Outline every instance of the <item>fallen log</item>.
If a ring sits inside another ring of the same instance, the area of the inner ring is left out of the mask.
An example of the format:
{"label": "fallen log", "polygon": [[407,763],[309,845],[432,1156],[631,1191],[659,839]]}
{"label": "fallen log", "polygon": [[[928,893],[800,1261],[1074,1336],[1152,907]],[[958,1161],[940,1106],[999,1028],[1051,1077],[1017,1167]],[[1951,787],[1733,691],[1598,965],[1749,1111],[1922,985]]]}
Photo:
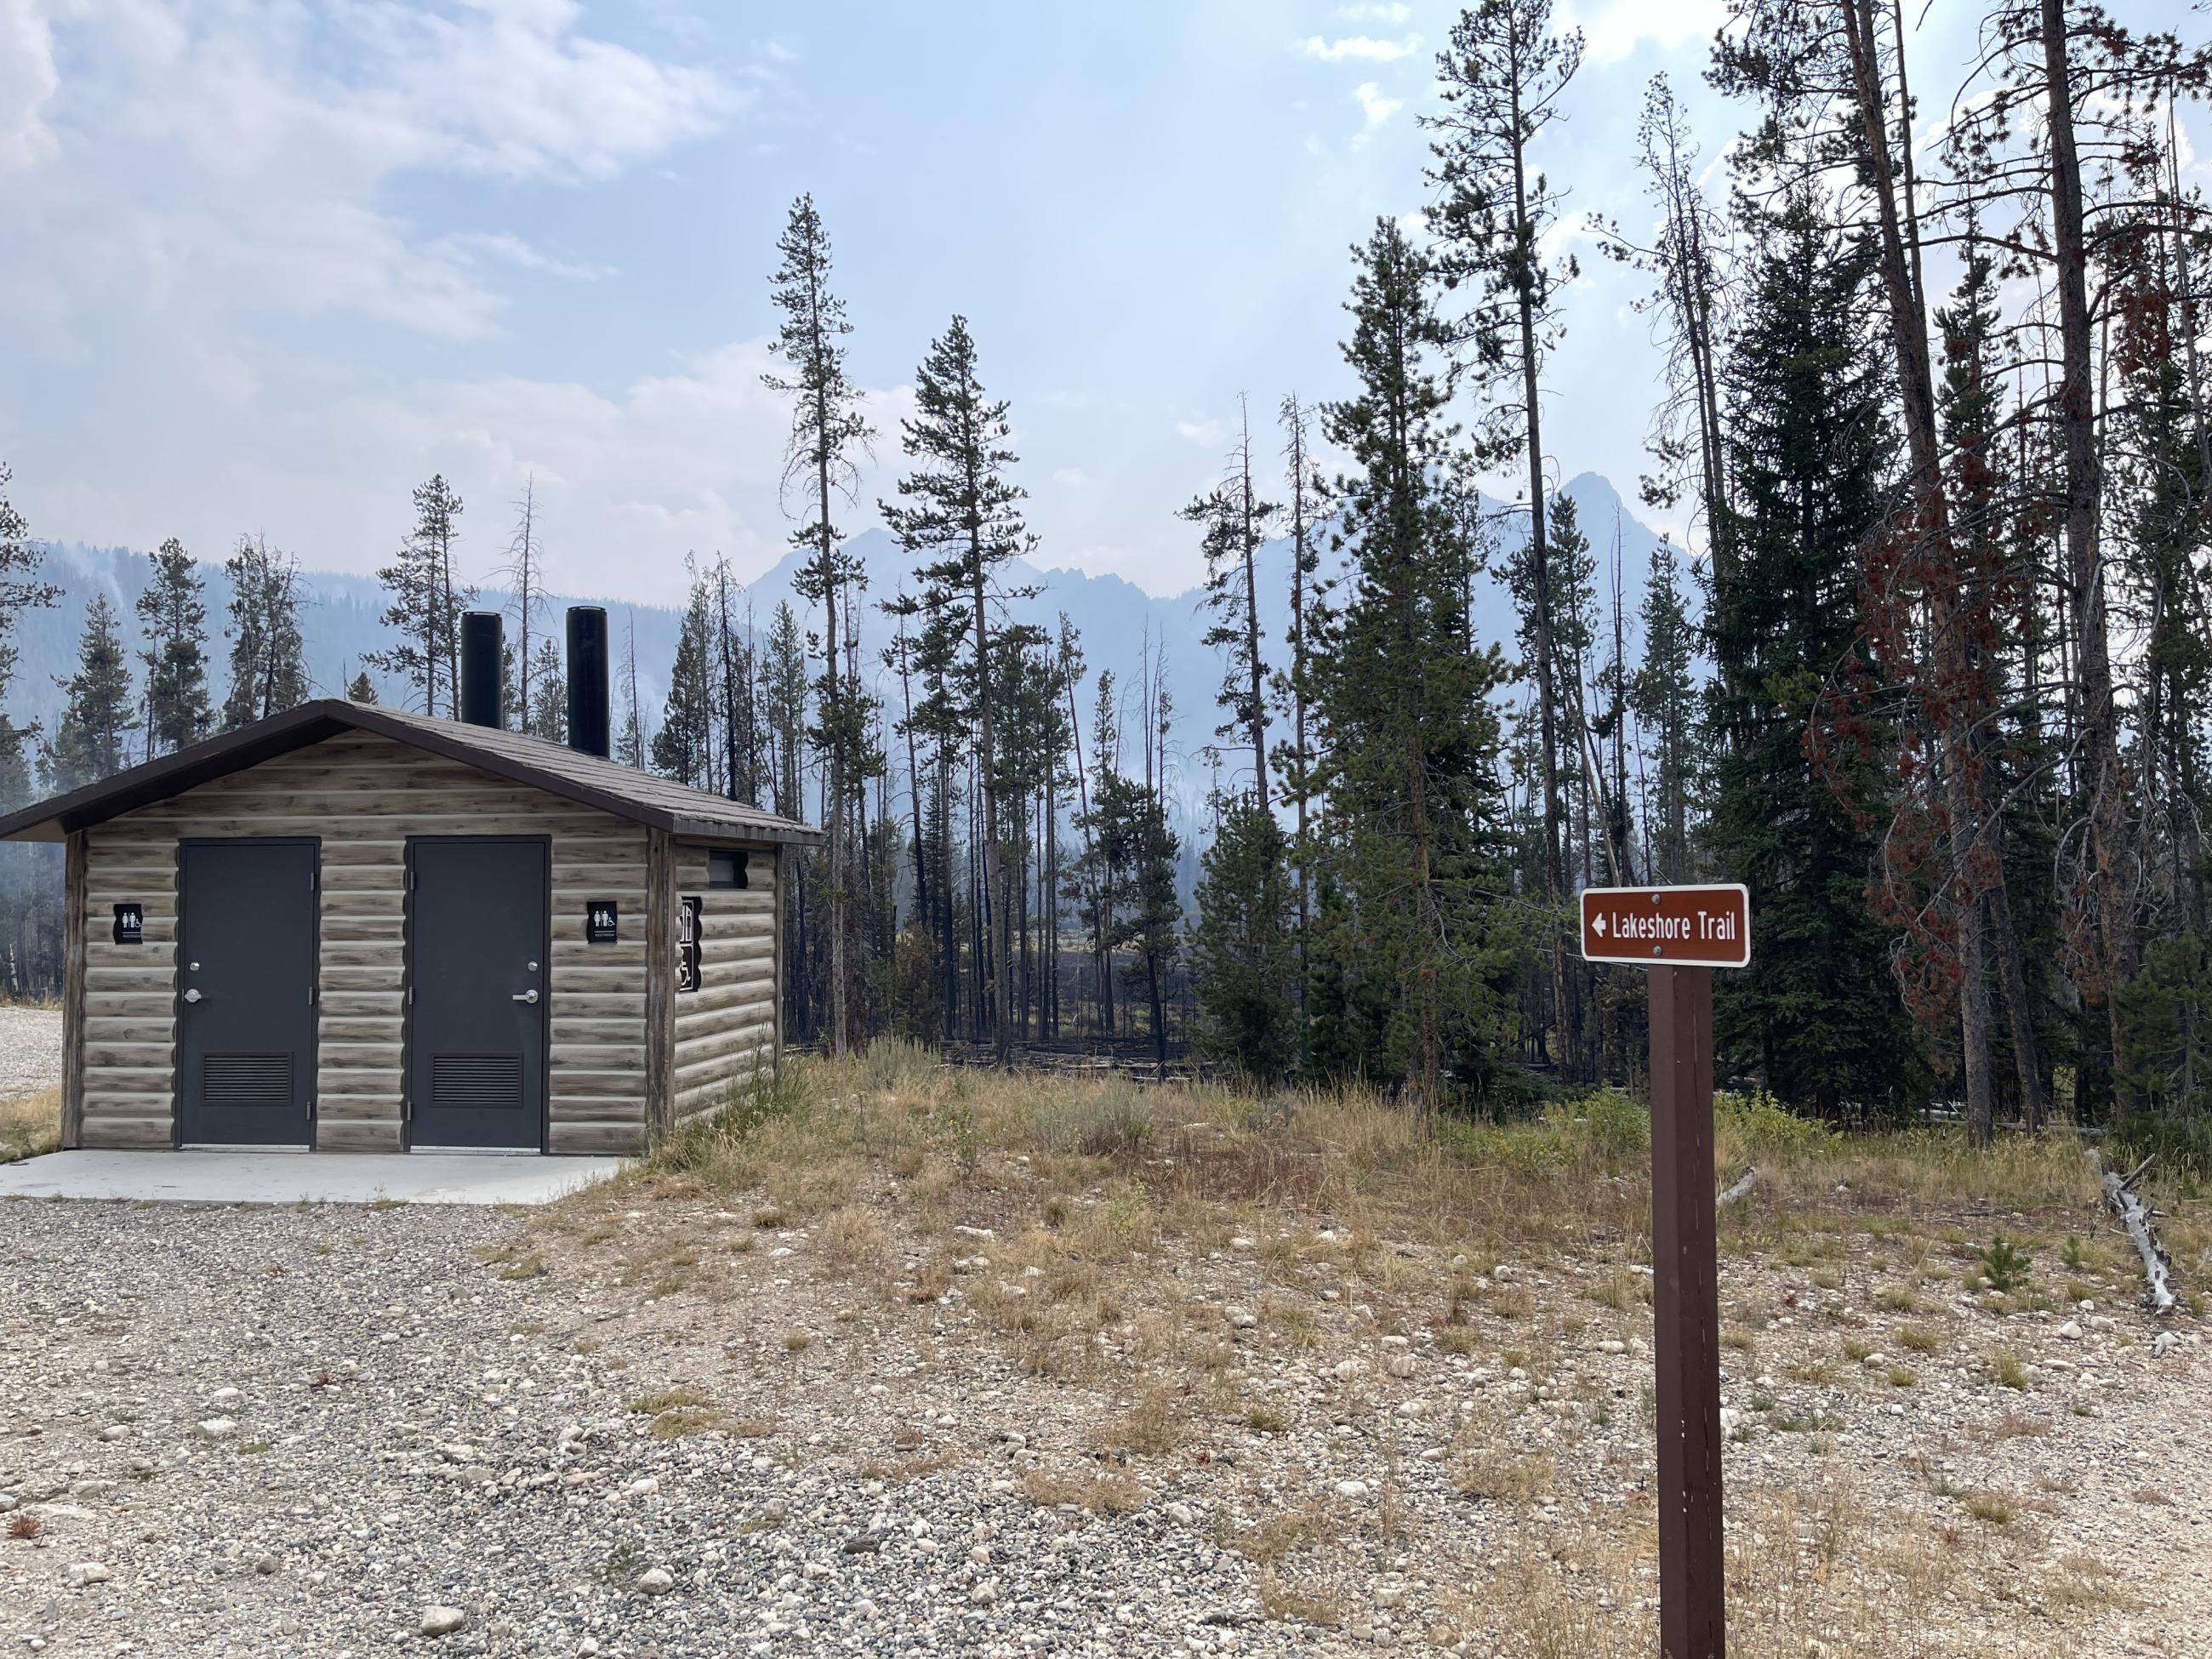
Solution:
{"label": "fallen log", "polygon": [[1739,1179],[1717,1195],[1717,1206],[1725,1208],[1741,1201],[1748,1196],[1756,1184],[1757,1171],[1755,1166],[1748,1167]]}
{"label": "fallen log", "polygon": [[2171,1285],[2171,1261],[2154,1234],[2153,1212],[2134,1188],[2153,1160],[2149,1156],[2125,1176],[2105,1165],[2100,1155],[2093,1150],[2087,1156],[2098,1171],[2106,1201],[2131,1241],[2142,1261],[2146,1281],[2144,1304],[2154,1316],[2170,1314],[2178,1303]]}

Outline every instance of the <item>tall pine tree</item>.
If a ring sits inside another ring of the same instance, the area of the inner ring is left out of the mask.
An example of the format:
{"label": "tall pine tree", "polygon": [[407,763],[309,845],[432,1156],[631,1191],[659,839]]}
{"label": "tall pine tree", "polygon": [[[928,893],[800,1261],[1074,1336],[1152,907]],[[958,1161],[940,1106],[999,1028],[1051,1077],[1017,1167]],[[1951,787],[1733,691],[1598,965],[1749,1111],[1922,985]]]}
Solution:
{"label": "tall pine tree", "polygon": [[1352,1034],[1345,1044],[1362,1071],[1401,1087],[1419,1110],[1434,1110],[1457,1090],[1479,1084],[1503,1030],[1499,976],[1506,961],[1492,866],[1498,837],[1498,724],[1489,699],[1505,672],[1496,647],[1477,648],[1464,601],[1475,550],[1467,537],[1468,516],[1449,484],[1460,472],[1455,429],[1445,418],[1452,387],[1445,361],[1452,337],[1435,309],[1436,275],[1427,258],[1386,217],[1358,253],[1346,357],[1358,382],[1354,396],[1323,407],[1323,433],[1352,463],[1331,491],[1340,515],[1337,541],[1350,558],[1349,594],[1330,617],[1316,686],[1330,781],[1331,871],[1343,894],[1327,941],[1334,976],[1346,988],[1331,1018]]}
{"label": "tall pine tree", "polygon": [[1797,198],[1755,261],[1746,316],[1726,369],[1731,540],[1737,568],[1711,606],[1709,633],[1722,673],[1711,697],[1716,789],[1708,835],[1714,875],[1748,885],[1753,934],[1750,967],[1720,977],[1714,1030],[1722,1068],[1759,1074],[1783,1101],[1826,1115],[1900,1108],[1916,1079],[1911,1032],[1890,972],[1888,932],[1868,907],[1887,736],[1861,720],[1829,731],[1830,689],[1855,661],[1860,544],[1875,526],[1894,453],[1880,360],[1867,339],[1867,258],[1824,222],[1812,198]]}
{"label": "tall pine tree", "polygon": [[145,671],[147,745],[149,756],[173,752],[207,737],[214,724],[208,681],[204,583],[194,560],[173,537],[149,556],[153,575],[134,604],[147,643],[140,654]]}

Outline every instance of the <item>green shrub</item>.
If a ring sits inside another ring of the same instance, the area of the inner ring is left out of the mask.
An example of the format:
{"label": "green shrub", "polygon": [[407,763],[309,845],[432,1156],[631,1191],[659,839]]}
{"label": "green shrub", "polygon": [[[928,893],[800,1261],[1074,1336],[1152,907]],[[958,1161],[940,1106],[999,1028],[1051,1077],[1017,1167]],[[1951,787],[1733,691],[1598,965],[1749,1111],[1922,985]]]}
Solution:
{"label": "green shrub", "polygon": [[1072,1088],[1044,1096],[1031,1118],[1030,1133],[1041,1150],[1097,1157],[1115,1157],[1135,1152],[1146,1143],[1152,1130],[1152,1104],[1143,1090],[1130,1079],[1117,1077],[1087,1087]]}
{"label": "green shrub", "polygon": [[875,1038],[859,1055],[856,1063],[860,1084],[877,1091],[904,1091],[919,1089],[938,1070],[939,1060],[936,1052],[924,1045],[897,1036]]}
{"label": "green shrub", "polygon": [[1833,1133],[1825,1123],[1796,1115],[1768,1094],[1744,1094],[1730,1091],[1715,1094],[1716,1123],[1739,1141],[1744,1154],[1754,1161],[1761,1156],[1814,1151],[1835,1139]]}

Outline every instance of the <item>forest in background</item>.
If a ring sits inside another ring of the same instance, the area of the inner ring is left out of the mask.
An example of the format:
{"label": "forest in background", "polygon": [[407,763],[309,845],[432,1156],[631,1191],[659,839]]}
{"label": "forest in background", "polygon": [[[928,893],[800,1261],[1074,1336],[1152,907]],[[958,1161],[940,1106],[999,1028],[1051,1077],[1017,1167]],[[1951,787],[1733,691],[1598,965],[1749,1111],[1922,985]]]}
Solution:
{"label": "forest in background", "polygon": [[[1721,1065],[1808,1115],[1855,1119],[1955,1105],[1975,1137],[2063,1115],[2207,1133],[2212,1024],[2207,922],[2208,559],[2207,228],[2176,114],[2206,94],[2208,49],[2063,0],[1988,0],[1975,64],[1908,64],[1901,14],[1869,0],[1738,0],[1708,71],[1742,115],[1739,131],[1696,138],[1663,77],[1649,87],[1637,155],[1652,210],[1639,224],[1579,223],[1545,158],[1583,44],[1542,0],[1486,0],[1462,13],[1439,60],[1430,167],[1354,251],[1337,388],[1253,397],[1220,478],[1177,512],[1202,560],[1214,684],[1176,684],[1158,646],[1019,616],[1030,533],[1008,403],[990,392],[970,319],[955,315],[919,362],[914,414],[881,432],[849,374],[830,235],[809,198],[793,204],[770,280],[800,604],[757,615],[725,559],[701,560],[657,707],[629,653],[613,688],[619,760],[819,824],[825,842],[795,870],[786,946],[789,1030],[838,1051],[884,1032],[1016,1051],[1063,1042],[1194,1047],[1260,1081],[1366,1079],[1417,1112],[1511,1109],[1553,1081],[1635,1077],[1643,1049],[1641,976],[1578,961],[1572,903],[1583,884],[1717,878],[1752,888],[1753,964],[1716,988]],[[173,541],[155,554],[131,618],[95,598],[52,729],[0,725],[0,802],[74,787],[307,697],[297,562],[251,538],[228,556],[225,615],[211,627],[198,563]],[[1563,227],[1649,276],[1645,310],[1668,358],[1654,403],[1645,501],[1691,528],[1629,574],[1561,488],[1545,373],[1577,299]],[[540,587],[531,492],[487,560],[443,478],[432,478],[390,567],[379,670],[417,707],[451,715],[470,575],[510,595],[509,723],[559,741],[564,686]],[[7,987],[48,995],[57,977],[58,875],[46,848],[3,852]],[[0,685],[52,588],[30,527],[0,498]],[[1171,811],[1173,711],[1192,698],[1216,705],[1218,747],[1200,825]],[[858,500],[856,457],[896,444],[904,471],[890,498]],[[871,579],[854,544],[874,524],[902,550],[905,580]],[[1487,627],[1477,593],[1497,579],[1513,598],[1511,628]],[[1192,838],[1204,842],[1194,891],[1176,877]],[[890,629],[863,661],[860,617]],[[1937,112],[1912,87],[1959,88]]]}

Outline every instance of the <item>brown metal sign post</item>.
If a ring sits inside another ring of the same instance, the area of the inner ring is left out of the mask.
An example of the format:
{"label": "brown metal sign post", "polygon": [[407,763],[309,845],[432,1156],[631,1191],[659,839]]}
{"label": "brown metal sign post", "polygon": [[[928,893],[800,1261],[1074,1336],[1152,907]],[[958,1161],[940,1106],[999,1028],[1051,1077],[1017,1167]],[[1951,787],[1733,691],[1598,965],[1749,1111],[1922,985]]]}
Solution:
{"label": "brown metal sign post", "polygon": [[1741,886],[1586,890],[1583,896],[1583,954],[1587,959],[1645,967],[1649,972],[1661,1650],[1665,1659],[1724,1659],[1725,1635],[1713,1102],[1712,969],[1747,965],[1749,957],[1748,894]]}

